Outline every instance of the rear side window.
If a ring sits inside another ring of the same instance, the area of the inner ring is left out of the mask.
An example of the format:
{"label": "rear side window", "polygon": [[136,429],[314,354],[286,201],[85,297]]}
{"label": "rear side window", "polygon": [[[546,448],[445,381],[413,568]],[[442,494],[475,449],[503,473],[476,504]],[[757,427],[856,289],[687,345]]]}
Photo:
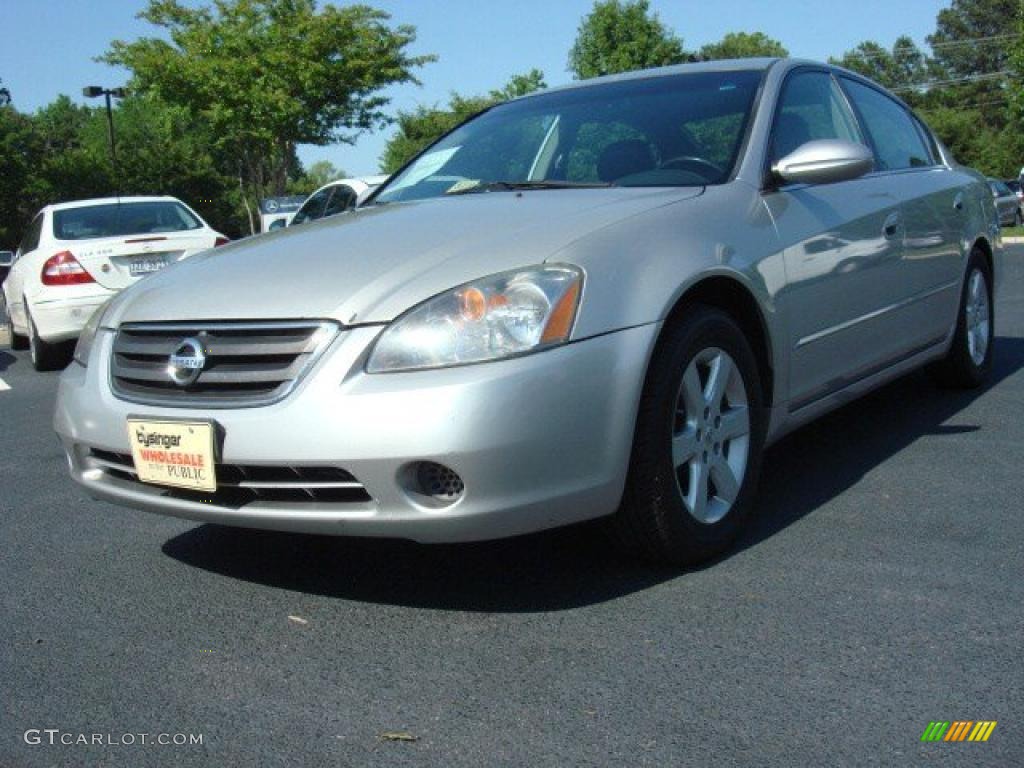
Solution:
{"label": "rear side window", "polygon": [[322,217],[324,209],[331,192],[331,188],[326,188],[317,192],[308,199],[300,208],[296,213],[291,223],[295,225]]}
{"label": "rear side window", "polygon": [[18,249],[19,256],[37,249],[39,245],[44,218],[45,214],[39,213],[29,226]]}
{"label": "rear side window", "polygon": [[793,73],[786,81],[781,95],[772,135],[772,149],[770,155],[773,164],[809,141],[827,139],[841,139],[862,144],[855,120],[833,78],[827,73],[815,71]]}
{"label": "rear side window", "polygon": [[81,240],[141,234],[155,234],[194,230],[202,227],[202,223],[180,203],[169,201],[113,203],[54,211],[53,226],[54,237],[60,240]]}
{"label": "rear side window", "polygon": [[356,199],[356,194],[351,188],[346,185],[338,185],[333,187],[333,191],[323,213],[323,217],[331,216],[345,211],[354,206]]}
{"label": "rear side window", "polygon": [[934,165],[934,161],[910,115],[904,107],[879,91],[855,81],[844,78],[844,85],[852,101],[858,110],[878,156],[880,170],[897,170]]}

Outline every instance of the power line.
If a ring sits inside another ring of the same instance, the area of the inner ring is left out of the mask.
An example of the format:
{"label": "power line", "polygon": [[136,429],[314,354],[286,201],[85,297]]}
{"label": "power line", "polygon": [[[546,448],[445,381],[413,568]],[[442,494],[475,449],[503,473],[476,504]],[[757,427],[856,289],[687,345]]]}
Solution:
{"label": "power line", "polygon": [[987,106],[998,105],[1007,105],[1008,95],[1000,99],[972,103],[964,104],[958,104],[953,107],[940,106],[922,107],[918,107],[916,111],[923,112],[934,112],[941,109],[955,109],[959,110],[966,109],[974,109]]}
{"label": "power line", "polygon": [[[978,37],[938,43],[927,46],[933,50],[966,45],[974,45],[996,41],[1001,41],[1019,38],[1023,33],[1009,33],[1005,34]],[[904,51],[927,53],[915,44],[910,44],[874,52],[861,52],[855,48],[843,54],[864,59],[872,59],[895,55]]]}
{"label": "power line", "polygon": [[938,80],[925,82],[892,88],[890,90],[895,93],[920,90],[927,90],[933,87],[940,86],[945,86],[971,82],[979,82],[1007,78],[1016,78],[1021,77],[1012,70],[1003,70],[998,72],[988,73],[944,80]]}

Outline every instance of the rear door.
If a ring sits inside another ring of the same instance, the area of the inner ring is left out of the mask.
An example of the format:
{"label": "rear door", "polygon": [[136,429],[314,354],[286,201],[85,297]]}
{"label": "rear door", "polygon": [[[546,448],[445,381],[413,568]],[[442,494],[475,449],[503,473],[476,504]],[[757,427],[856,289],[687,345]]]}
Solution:
{"label": "rear door", "polygon": [[899,289],[892,304],[886,306],[884,324],[892,330],[892,340],[900,345],[891,352],[894,357],[909,355],[941,341],[949,331],[958,305],[960,275],[962,271],[960,241],[966,215],[961,194],[963,180],[960,175],[944,165],[930,137],[906,108],[881,90],[851,78],[841,77],[840,82],[848,95],[876,152],[878,168],[875,174],[899,200],[903,232],[903,253],[894,278]]}
{"label": "rear door", "polygon": [[87,270],[96,282],[108,289],[119,290],[171,264],[215,245],[216,234],[186,208],[176,201],[148,201],[98,205],[54,211],[53,234],[56,241],[56,250],[67,250]]}

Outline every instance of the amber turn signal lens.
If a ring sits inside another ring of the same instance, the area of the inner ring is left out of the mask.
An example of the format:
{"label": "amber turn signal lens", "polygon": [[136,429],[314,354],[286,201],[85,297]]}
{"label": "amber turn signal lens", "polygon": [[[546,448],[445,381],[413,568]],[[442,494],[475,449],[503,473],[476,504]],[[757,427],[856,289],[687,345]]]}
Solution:
{"label": "amber turn signal lens", "polygon": [[541,343],[548,343],[564,341],[568,339],[574,317],[579,296],[580,283],[577,279],[559,300],[551,314],[550,319],[541,337]]}
{"label": "amber turn signal lens", "polygon": [[460,313],[463,319],[470,322],[477,322],[483,319],[487,310],[487,302],[483,292],[476,288],[470,287],[462,291],[460,295]]}

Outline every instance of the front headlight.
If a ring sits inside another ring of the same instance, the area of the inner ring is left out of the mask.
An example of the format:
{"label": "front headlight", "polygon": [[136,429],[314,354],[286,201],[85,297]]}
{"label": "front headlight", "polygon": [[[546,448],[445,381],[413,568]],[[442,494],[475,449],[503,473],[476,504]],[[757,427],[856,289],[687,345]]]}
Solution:
{"label": "front headlight", "polygon": [[496,360],[519,355],[565,343],[569,339],[582,290],[583,273],[576,267],[559,265],[534,267],[495,275],[459,287],[430,299],[398,319],[381,334],[369,358],[366,370],[371,373],[417,370]]}
{"label": "front headlight", "polygon": [[92,315],[82,330],[80,334],[73,353],[73,359],[83,366],[87,366],[93,343],[96,334],[101,324],[104,315],[109,306],[109,301],[98,308]]}

